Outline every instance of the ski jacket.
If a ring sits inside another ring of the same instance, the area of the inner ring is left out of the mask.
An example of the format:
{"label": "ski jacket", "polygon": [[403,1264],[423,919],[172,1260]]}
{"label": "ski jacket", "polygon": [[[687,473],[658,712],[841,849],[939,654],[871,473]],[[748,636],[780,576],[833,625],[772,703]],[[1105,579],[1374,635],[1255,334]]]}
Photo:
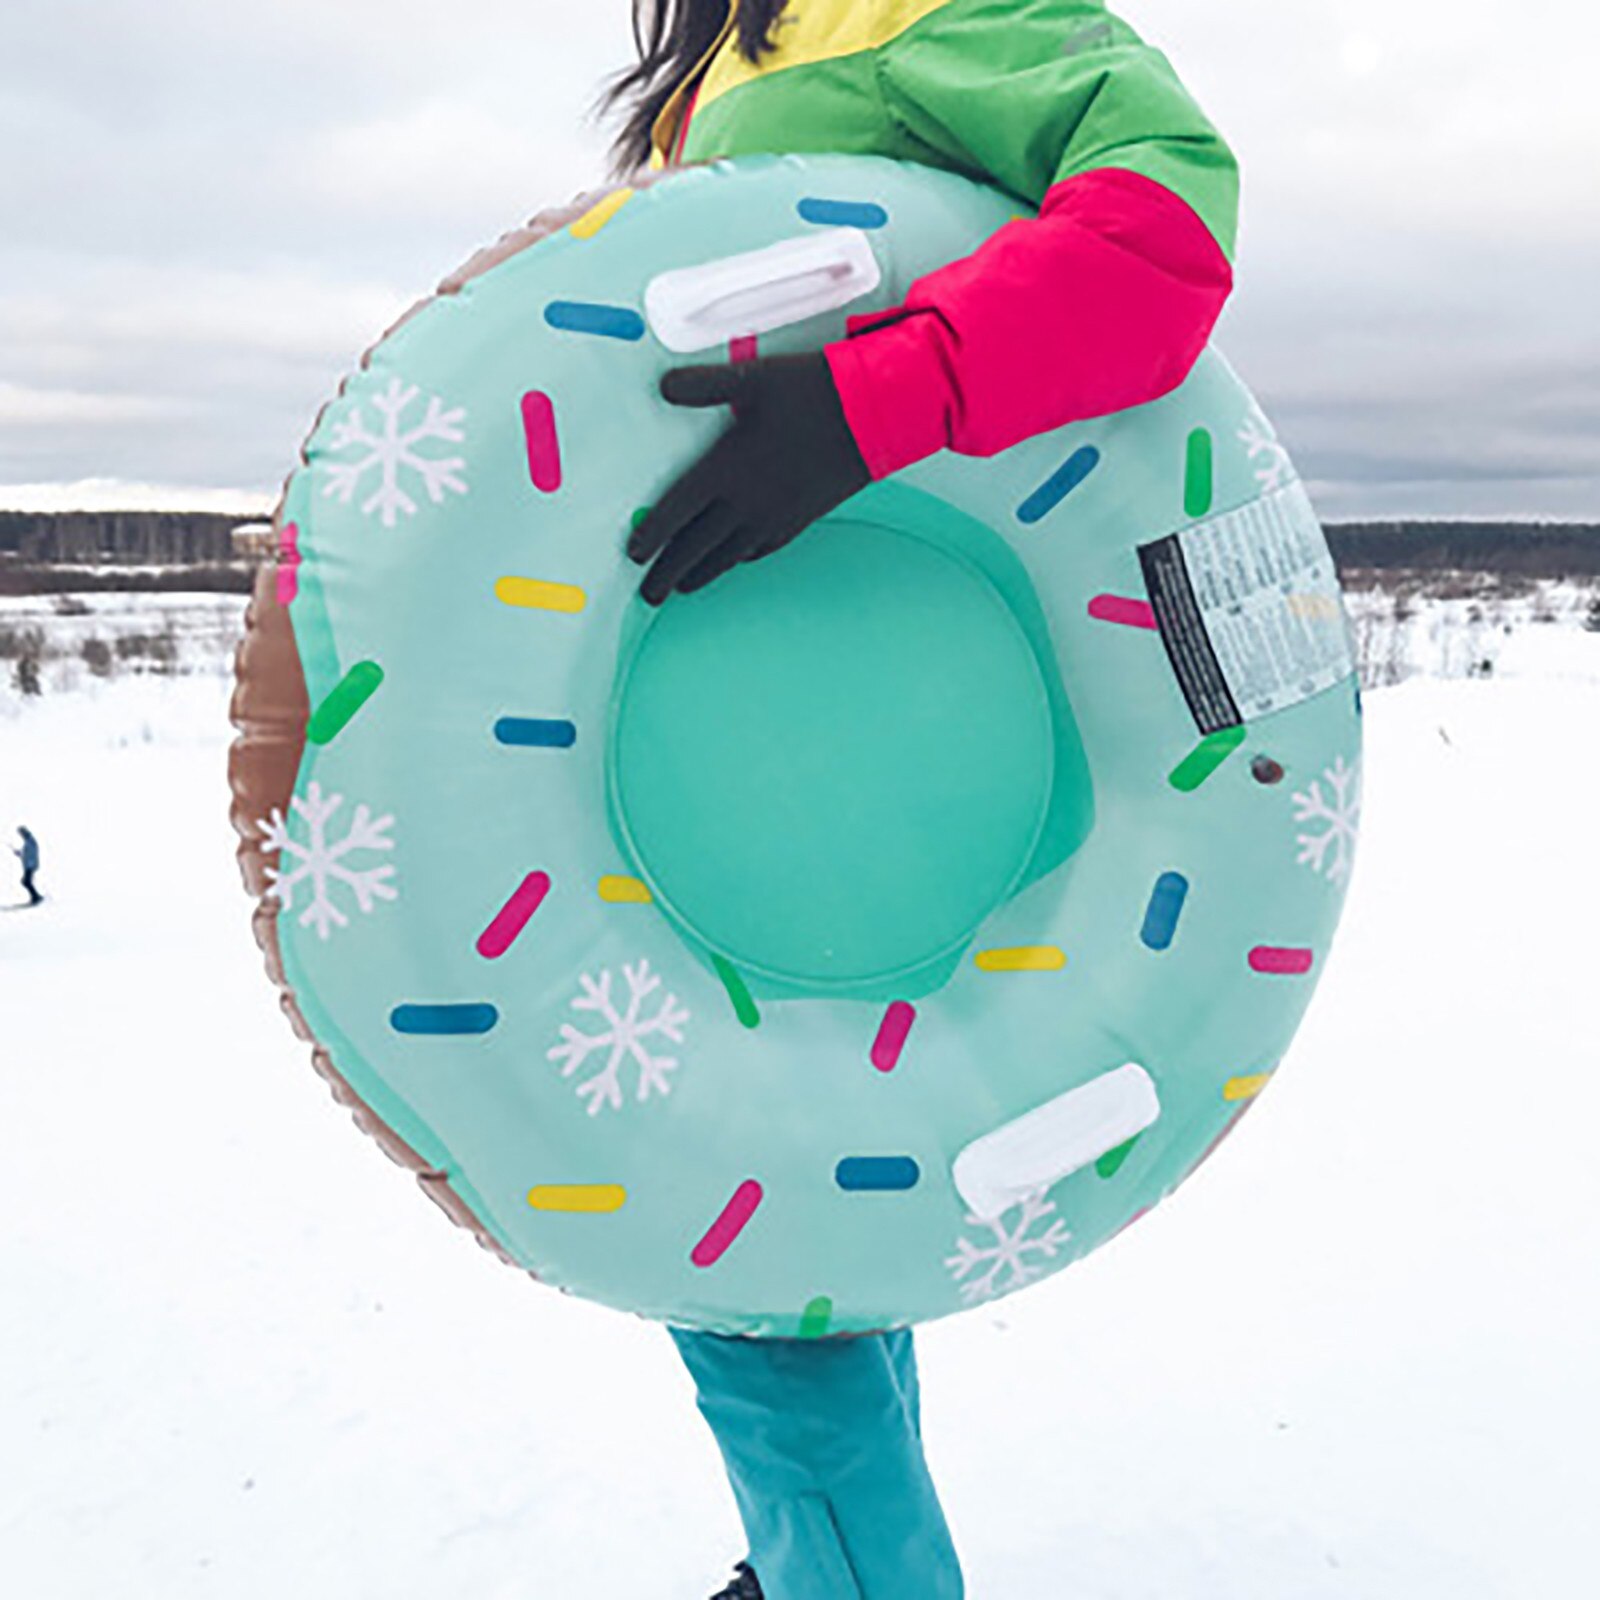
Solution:
{"label": "ski jacket", "polygon": [[849,336],[825,351],[852,430],[873,477],[883,477],[944,448],[985,457],[1054,427],[1150,401],[1181,384],[1201,352],[1231,290],[1238,193],[1235,159],[1166,61],[1098,0],[795,0],[776,26],[775,48],[751,64],[738,49],[735,0],[720,38],[664,109],[653,134],[656,166],[759,153],[866,153],[920,162],[997,185],[1039,213],[1006,226],[972,255],[918,280],[898,309],[849,321]]}
{"label": "ski jacket", "polygon": [[40,864],[40,850],[36,839],[29,831],[21,830],[22,846],[16,853],[20,858],[23,872],[37,871]]}

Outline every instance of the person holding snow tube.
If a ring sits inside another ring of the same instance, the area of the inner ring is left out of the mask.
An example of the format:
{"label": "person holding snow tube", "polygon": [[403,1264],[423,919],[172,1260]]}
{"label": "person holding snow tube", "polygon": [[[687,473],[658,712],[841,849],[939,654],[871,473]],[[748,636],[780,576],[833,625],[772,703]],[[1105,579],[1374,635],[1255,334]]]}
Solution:
{"label": "person holding snow tube", "polygon": [[[661,382],[664,397],[677,406],[730,408],[728,429],[641,520],[628,545],[649,604],[703,588],[740,564],[772,554],[866,486],[943,450],[988,457],[1051,429],[1148,403],[1180,386],[1200,356],[1231,290],[1239,179],[1233,155],[1160,54],[1096,0],[634,0],[639,59],[607,96],[625,115],[615,152],[621,171],[746,155],[826,152],[882,155],[945,169],[1000,187],[1029,210],[970,255],[919,280],[897,308],[851,321],[848,337],[818,353],[676,369]],[[917,1370],[910,1331],[816,1342],[740,1339],[673,1330],[726,1464],[751,1551],[723,1600],[946,1600],[964,1593],[959,1563],[922,1451]]]}

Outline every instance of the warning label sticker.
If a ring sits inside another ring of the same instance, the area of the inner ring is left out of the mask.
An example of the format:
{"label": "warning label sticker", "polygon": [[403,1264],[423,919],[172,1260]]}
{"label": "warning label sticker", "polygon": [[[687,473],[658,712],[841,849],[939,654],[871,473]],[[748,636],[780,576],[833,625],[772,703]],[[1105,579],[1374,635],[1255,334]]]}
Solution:
{"label": "warning label sticker", "polygon": [[1336,568],[1304,487],[1297,482],[1238,510],[1200,523],[1138,550],[1155,616],[1177,678],[1201,733],[1210,734],[1295,705],[1336,685],[1355,670]]}

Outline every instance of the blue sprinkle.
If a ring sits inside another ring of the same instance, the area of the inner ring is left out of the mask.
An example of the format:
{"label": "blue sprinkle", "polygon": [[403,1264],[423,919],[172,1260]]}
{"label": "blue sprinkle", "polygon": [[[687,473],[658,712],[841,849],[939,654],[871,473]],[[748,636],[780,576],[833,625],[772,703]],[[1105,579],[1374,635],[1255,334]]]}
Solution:
{"label": "blue sprinkle", "polygon": [[570,301],[554,301],[547,305],[544,313],[546,322],[552,327],[562,331],[628,341],[637,341],[643,339],[646,329],[643,318],[636,312],[626,308],[601,304]]}
{"label": "blue sprinkle", "polygon": [[1048,479],[1023,502],[1017,513],[1018,519],[1025,524],[1036,524],[1052,511],[1089,477],[1098,466],[1101,458],[1098,449],[1086,445],[1077,451]]}
{"label": "blue sprinkle", "polygon": [[836,1170],[836,1180],[840,1188],[847,1191],[905,1191],[916,1187],[920,1179],[920,1167],[912,1157],[853,1157],[840,1160]]}
{"label": "blue sprinkle", "polygon": [[496,1007],[485,1002],[453,1005],[404,1004],[395,1008],[391,1015],[391,1025],[396,1032],[406,1035],[443,1036],[476,1035],[486,1034],[496,1027],[499,1017]]}
{"label": "blue sprinkle", "polygon": [[813,197],[800,200],[798,207],[799,214],[805,222],[827,226],[846,226],[864,229],[879,229],[887,225],[890,216],[886,208],[876,203],[844,201]]}
{"label": "blue sprinkle", "polygon": [[1141,935],[1143,943],[1153,951],[1165,951],[1171,946],[1185,905],[1190,885],[1186,877],[1174,872],[1167,872],[1158,879],[1150,900]]}
{"label": "blue sprinkle", "polygon": [[503,717],[495,723],[494,736],[500,744],[512,747],[565,749],[573,747],[577,738],[577,731],[573,722],[562,720],[550,720]]}

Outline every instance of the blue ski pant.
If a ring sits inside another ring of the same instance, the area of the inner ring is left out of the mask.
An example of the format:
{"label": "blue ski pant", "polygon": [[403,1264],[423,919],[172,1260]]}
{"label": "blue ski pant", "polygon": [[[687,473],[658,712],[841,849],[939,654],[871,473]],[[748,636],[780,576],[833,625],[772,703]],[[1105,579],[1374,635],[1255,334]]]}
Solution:
{"label": "blue ski pant", "polygon": [[965,1591],[956,1552],[923,1454],[919,1386],[912,1335],[907,1331],[859,1338],[809,1341],[741,1339],[670,1330],[698,1389],[698,1403],[721,1450],[750,1547],[750,1560],[769,1600],[959,1600]]}

